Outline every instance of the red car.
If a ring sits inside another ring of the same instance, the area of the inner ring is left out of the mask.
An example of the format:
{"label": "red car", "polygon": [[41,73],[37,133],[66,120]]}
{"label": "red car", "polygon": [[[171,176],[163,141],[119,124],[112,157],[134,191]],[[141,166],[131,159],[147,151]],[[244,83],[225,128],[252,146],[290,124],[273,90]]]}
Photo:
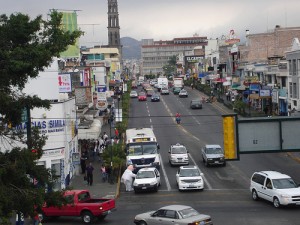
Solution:
{"label": "red car", "polygon": [[145,92],[140,92],[138,96],[138,100],[141,101],[147,101],[147,97]]}

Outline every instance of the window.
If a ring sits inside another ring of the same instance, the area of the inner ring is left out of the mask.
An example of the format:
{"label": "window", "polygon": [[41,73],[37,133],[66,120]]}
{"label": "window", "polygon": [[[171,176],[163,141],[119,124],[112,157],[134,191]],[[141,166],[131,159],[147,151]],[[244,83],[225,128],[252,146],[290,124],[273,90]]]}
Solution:
{"label": "window", "polygon": [[170,218],[175,219],[176,217],[176,211],[172,210],[166,210],[165,216],[166,218]]}
{"label": "window", "polygon": [[252,181],[262,185],[264,184],[265,177],[262,175],[258,174],[254,174],[252,178]]}
{"label": "window", "polygon": [[295,75],[297,74],[297,72],[296,69],[297,71],[296,61],[294,58],[292,61],[292,74]]}
{"label": "window", "polygon": [[268,189],[272,189],[273,188],[272,185],[271,181],[268,177],[266,180],[266,186]]}

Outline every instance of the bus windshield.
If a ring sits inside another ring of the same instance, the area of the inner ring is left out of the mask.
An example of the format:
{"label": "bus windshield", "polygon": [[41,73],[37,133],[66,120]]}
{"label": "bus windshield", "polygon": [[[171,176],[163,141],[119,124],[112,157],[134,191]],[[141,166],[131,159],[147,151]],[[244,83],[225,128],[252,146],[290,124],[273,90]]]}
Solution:
{"label": "bus windshield", "polygon": [[156,142],[149,142],[145,143],[132,143],[127,145],[127,151],[128,155],[138,155],[153,154],[157,154],[157,146]]}

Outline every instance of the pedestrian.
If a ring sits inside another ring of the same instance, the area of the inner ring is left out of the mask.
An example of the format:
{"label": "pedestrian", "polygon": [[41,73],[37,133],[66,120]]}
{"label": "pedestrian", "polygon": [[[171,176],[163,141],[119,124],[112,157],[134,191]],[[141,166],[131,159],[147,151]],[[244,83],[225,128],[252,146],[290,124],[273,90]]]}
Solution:
{"label": "pedestrian", "polygon": [[86,150],[84,149],[83,149],[81,154],[80,163],[82,171],[82,174],[85,174],[86,170],[86,162],[88,158],[88,155]]}
{"label": "pedestrian", "polygon": [[102,181],[105,182],[109,179],[108,178],[106,170],[106,167],[103,163],[101,167],[101,169],[100,167],[102,177]]}
{"label": "pedestrian", "polygon": [[108,134],[107,136],[106,132],[103,132],[103,136],[102,139],[106,142],[108,138]]}
{"label": "pedestrian", "polygon": [[34,211],[33,220],[33,225],[41,225],[41,219],[37,211],[37,210]]}
{"label": "pedestrian", "polygon": [[133,180],[136,176],[137,175],[133,173],[134,168],[133,165],[129,165],[125,171],[124,172],[121,178],[121,182],[125,184],[126,191],[132,191],[133,189]]}
{"label": "pedestrian", "polygon": [[115,139],[119,139],[119,132],[117,128],[115,128]]}
{"label": "pedestrian", "polygon": [[112,170],[111,166],[107,166],[109,167],[106,167],[107,178],[110,184],[114,184],[114,181],[112,175]]}
{"label": "pedestrian", "polygon": [[194,86],[192,82],[191,84],[191,88],[194,89]]}
{"label": "pedestrian", "polygon": [[93,168],[91,161],[88,166],[86,168],[87,184],[91,186],[92,186],[93,182],[93,174],[94,166]]}

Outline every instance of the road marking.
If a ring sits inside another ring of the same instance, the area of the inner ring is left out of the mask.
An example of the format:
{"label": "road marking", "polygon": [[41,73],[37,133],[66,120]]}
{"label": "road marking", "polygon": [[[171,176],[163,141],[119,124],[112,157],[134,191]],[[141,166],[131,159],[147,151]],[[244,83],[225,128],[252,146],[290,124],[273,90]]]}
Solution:
{"label": "road marking", "polygon": [[164,175],[165,181],[167,186],[167,190],[170,191],[171,190],[171,186],[165,170],[164,166],[162,162],[163,162],[160,153],[159,155],[161,164],[161,168]]}
{"label": "road marking", "polygon": [[[204,175],[203,177],[204,181],[208,188],[208,189],[212,189],[212,186],[211,185],[205,177]],[[193,161],[194,165],[197,165],[196,161],[194,159],[191,155],[192,154],[188,154],[191,160]]]}

